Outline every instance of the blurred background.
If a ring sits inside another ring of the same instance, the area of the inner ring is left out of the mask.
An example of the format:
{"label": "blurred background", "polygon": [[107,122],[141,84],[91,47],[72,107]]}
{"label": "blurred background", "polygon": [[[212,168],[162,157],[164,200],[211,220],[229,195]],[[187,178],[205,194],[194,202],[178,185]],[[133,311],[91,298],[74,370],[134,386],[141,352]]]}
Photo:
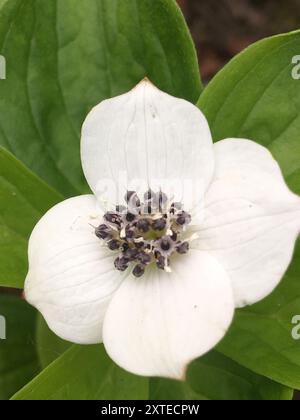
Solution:
{"label": "blurred background", "polygon": [[209,81],[223,65],[239,52],[252,43],[262,38],[300,28],[300,0],[181,0],[177,0],[183,11],[197,47],[202,77],[205,82]]}

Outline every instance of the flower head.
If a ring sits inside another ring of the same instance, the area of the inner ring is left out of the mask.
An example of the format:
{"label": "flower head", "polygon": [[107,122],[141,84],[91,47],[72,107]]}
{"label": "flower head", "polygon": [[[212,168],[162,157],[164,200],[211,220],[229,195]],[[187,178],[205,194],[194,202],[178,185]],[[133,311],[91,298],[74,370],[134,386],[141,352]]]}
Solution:
{"label": "flower head", "polygon": [[100,225],[95,228],[95,235],[106,243],[107,247],[112,251],[117,251],[114,265],[118,271],[124,271],[135,264],[132,274],[136,277],[140,277],[145,274],[146,268],[155,262],[157,267],[166,271],[170,271],[170,260],[174,253],[183,254],[187,253],[189,249],[189,240],[180,241],[179,237],[184,233],[186,228],[191,222],[191,216],[186,212],[182,211],[182,205],[169,204],[167,195],[161,192],[155,193],[145,193],[145,202],[142,202],[136,192],[126,192],[125,199],[127,206],[121,205],[117,205],[115,211],[111,212],[106,212]]}
{"label": "flower head", "polygon": [[52,208],[35,227],[29,242],[29,271],[25,284],[26,299],[42,313],[51,329],[61,337],[75,343],[90,344],[103,342],[111,358],[125,369],[141,375],[183,378],[189,362],[207,352],[222,339],[232,320],[234,308],[252,304],[264,298],[277,286],[290,262],[300,227],[300,198],[288,190],[277,164],[267,149],[249,140],[228,138],[213,145],[207,121],[199,109],[184,100],[172,97],[160,91],[145,79],[129,93],[104,101],[93,109],[83,125],[81,148],[83,169],[93,194],[69,199]]}

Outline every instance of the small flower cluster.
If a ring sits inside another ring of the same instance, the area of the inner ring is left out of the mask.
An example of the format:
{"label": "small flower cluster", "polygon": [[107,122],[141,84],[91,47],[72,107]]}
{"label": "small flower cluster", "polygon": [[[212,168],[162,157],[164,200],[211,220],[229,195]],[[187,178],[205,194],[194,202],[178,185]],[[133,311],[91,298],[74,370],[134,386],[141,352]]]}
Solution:
{"label": "small flower cluster", "polygon": [[126,206],[117,205],[114,212],[107,212],[104,216],[103,223],[94,230],[97,237],[105,241],[108,247],[112,251],[118,251],[119,255],[115,260],[115,268],[120,271],[124,271],[132,264],[134,264],[133,275],[137,277],[141,277],[145,273],[146,267],[153,263],[160,269],[167,271],[171,271],[170,266],[170,259],[173,254],[186,254],[189,249],[189,241],[180,241],[180,236],[185,230],[187,225],[191,223],[191,215],[184,211],[181,203],[171,203],[163,192],[155,193],[150,190],[144,194],[144,201],[142,202],[135,191],[128,191],[125,196]]}

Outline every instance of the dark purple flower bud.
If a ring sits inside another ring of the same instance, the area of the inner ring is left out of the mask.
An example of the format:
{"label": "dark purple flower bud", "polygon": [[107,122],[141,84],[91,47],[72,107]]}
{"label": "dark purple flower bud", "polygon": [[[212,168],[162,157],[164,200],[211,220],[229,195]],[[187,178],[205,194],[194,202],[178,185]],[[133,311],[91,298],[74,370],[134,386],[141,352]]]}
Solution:
{"label": "dark purple flower bud", "polygon": [[151,261],[151,255],[148,254],[143,252],[140,252],[137,257],[138,260],[144,265],[146,265],[150,263]]}
{"label": "dark purple flower bud", "polygon": [[128,248],[126,252],[124,254],[125,258],[126,258],[131,261],[135,260],[137,257],[139,253],[139,251],[137,249],[133,248]]}
{"label": "dark purple flower bud", "polygon": [[145,242],[141,241],[137,241],[139,242],[135,242],[135,246],[139,249],[141,249],[145,247]]}
{"label": "dark purple flower bud", "polygon": [[172,246],[172,240],[169,236],[165,236],[161,238],[160,242],[160,246],[162,250],[166,252],[170,250]]}
{"label": "dark purple flower bud", "polygon": [[150,227],[150,224],[148,220],[146,219],[140,219],[137,223],[137,228],[140,230],[145,233],[149,231]]}
{"label": "dark purple flower bud", "polygon": [[129,249],[129,244],[125,242],[125,244],[124,242],[121,249],[124,253],[125,252]]}
{"label": "dark purple flower bud", "polygon": [[113,251],[118,250],[120,248],[121,244],[118,240],[112,239],[114,240],[109,241],[108,244],[109,249]]}
{"label": "dark purple flower bud", "polygon": [[165,229],[166,225],[166,220],[164,218],[160,218],[160,219],[155,220],[152,225],[153,229],[159,231],[161,231]]}
{"label": "dark purple flower bud", "polygon": [[157,259],[156,263],[158,268],[164,270],[166,265],[166,260],[163,256],[159,256]]}
{"label": "dark purple flower bud", "polygon": [[133,275],[138,278],[139,278],[144,275],[145,271],[145,266],[141,264],[137,264],[139,265],[136,265],[133,271]]}
{"label": "dark purple flower bud", "polygon": [[127,212],[125,217],[127,222],[131,223],[132,222],[136,219],[136,215],[133,214],[129,212]]}
{"label": "dark purple flower bud", "polygon": [[111,238],[111,230],[107,225],[103,224],[100,225],[100,226],[95,229],[95,233],[98,238],[105,240]]}
{"label": "dark purple flower bud", "polygon": [[124,257],[118,257],[115,261],[114,263],[115,267],[118,271],[124,271],[128,268],[129,264],[129,260]]}
{"label": "dark purple flower bud", "polygon": [[133,239],[135,236],[136,232],[134,228],[128,227],[125,230],[125,234],[127,239]]}
{"label": "dark purple flower bud", "polygon": [[108,212],[104,215],[104,219],[110,223],[114,224],[118,224],[119,225],[121,221],[120,216],[116,213],[112,212]]}
{"label": "dark purple flower bud", "polygon": [[189,224],[191,221],[191,217],[187,212],[183,211],[181,211],[178,215],[176,220],[178,224],[182,226],[185,225]]}
{"label": "dark purple flower bud", "polygon": [[187,242],[183,242],[179,244],[178,244],[176,248],[177,252],[180,254],[186,254],[189,250],[189,243]]}

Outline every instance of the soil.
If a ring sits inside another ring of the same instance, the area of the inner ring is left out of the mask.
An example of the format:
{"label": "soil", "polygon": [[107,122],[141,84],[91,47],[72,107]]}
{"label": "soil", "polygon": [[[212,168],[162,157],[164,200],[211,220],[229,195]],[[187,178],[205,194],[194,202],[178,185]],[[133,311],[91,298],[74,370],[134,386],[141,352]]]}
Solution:
{"label": "soil", "polygon": [[300,0],[244,0],[178,0],[185,16],[194,39],[197,48],[201,70],[202,77],[205,82],[211,79],[223,65],[239,52],[249,45],[256,41],[265,37],[293,30],[300,28]]}

